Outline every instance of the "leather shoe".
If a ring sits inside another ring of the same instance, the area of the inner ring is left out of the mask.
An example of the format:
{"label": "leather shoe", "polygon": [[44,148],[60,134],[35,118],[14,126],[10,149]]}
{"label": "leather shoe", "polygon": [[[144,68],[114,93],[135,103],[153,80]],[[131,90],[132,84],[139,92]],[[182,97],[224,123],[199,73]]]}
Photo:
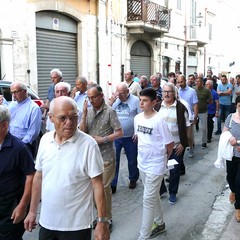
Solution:
{"label": "leather shoe", "polygon": [[116,193],[116,191],[117,187],[115,186],[111,186],[112,194]]}
{"label": "leather shoe", "polygon": [[136,181],[132,181],[134,180],[130,181],[129,185],[129,189],[135,189],[136,187]]}
{"label": "leather shoe", "polygon": [[235,198],[235,193],[231,192],[229,196],[229,200],[231,204],[235,203],[236,199]]}
{"label": "leather shoe", "polygon": [[240,209],[236,209],[235,218],[236,216],[236,221],[239,222],[240,222]]}

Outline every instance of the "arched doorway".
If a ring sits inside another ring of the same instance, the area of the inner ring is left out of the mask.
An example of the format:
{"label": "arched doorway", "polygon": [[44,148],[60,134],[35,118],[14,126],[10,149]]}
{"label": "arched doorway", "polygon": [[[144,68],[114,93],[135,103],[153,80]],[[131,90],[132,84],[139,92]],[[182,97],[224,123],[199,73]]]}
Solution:
{"label": "arched doorway", "polygon": [[138,73],[141,77],[141,75],[146,75],[148,78],[149,79],[151,75],[151,51],[148,45],[143,41],[139,41],[136,41],[132,46],[130,54],[131,54],[130,67],[134,74]]}

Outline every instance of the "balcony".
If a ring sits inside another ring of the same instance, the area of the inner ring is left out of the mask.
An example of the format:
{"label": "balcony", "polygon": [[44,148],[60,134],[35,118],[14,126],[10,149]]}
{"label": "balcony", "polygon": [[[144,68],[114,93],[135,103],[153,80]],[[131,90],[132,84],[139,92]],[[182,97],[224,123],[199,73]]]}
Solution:
{"label": "balcony", "polygon": [[165,33],[169,32],[170,26],[170,10],[165,7],[159,5],[150,1],[146,0],[127,0],[127,21],[126,25],[129,30],[130,35],[131,34],[141,34],[145,33],[158,34]]}
{"label": "balcony", "polygon": [[198,47],[204,47],[208,42],[208,32],[206,27],[202,26],[201,27],[197,26],[190,26],[190,29],[187,35],[188,46],[189,45],[196,45]]}

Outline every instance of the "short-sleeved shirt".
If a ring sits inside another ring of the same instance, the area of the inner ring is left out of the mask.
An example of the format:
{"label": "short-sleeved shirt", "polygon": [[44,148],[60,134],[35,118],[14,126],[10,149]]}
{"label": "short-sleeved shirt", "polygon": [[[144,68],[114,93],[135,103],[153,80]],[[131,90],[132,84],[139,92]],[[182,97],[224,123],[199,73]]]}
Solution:
{"label": "short-sleeved shirt", "polygon": [[[219,96],[219,103],[222,105],[231,105],[231,95],[226,95],[228,96]],[[225,92],[229,90],[230,89],[232,89],[232,85],[233,84],[229,83],[224,84],[220,83],[217,88],[217,90],[221,92]]]}
{"label": "short-sleeved shirt", "polygon": [[132,81],[129,85],[125,80],[125,83],[127,83],[129,89],[129,93],[130,93],[136,96],[139,96],[140,91],[142,90],[140,84],[137,82]]}
{"label": "short-sleeved shirt", "polygon": [[200,88],[196,87],[195,89],[197,94],[198,100],[198,113],[206,113],[208,110],[208,101],[211,101],[212,100],[212,96],[210,90],[204,87]]}
{"label": "short-sleeved shirt", "polygon": [[178,92],[179,96],[189,104],[192,114],[194,115],[194,110],[193,106],[198,103],[198,100],[197,95],[195,89],[192,88],[187,85],[185,88],[180,88]]}
{"label": "short-sleeved shirt", "polygon": [[50,103],[55,97],[55,90],[54,92],[55,85],[53,84],[51,84],[48,89],[48,93],[47,98],[49,101]]}
{"label": "short-sleeved shirt", "polygon": [[[160,108],[159,113],[160,117],[166,122],[171,133],[173,137],[175,145],[179,143],[180,143],[179,129],[177,117],[177,101],[173,101],[175,102],[171,105],[170,106],[166,106],[165,102],[163,101]],[[191,125],[187,111],[186,110],[184,114],[186,125],[186,127],[189,127]]]}
{"label": "short-sleeved shirt", "polygon": [[[121,124],[119,120],[115,110],[114,110],[104,102],[103,102],[102,106],[98,111],[94,110],[94,108],[93,107],[89,108],[86,120],[87,128],[87,133],[92,136],[100,136],[102,137],[107,136],[111,134],[115,131],[121,129]],[[111,161],[115,160],[115,152],[113,142],[107,142],[109,143],[104,143],[99,145],[100,150],[104,161]]]}
{"label": "short-sleeved shirt", "polygon": [[151,118],[146,119],[143,112],[135,116],[134,122],[134,129],[135,133],[138,137],[138,168],[143,172],[152,174],[157,175],[163,175],[166,170],[167,156],[167,152],[166,145],[173,142],[173,138],[169,129],[165,121],[160,117],[159,113],[157,113]]}
{"label": "short-sleeved shirt", "polygon": [[29,175],[35,172],[34,162],[32,155],[26,145],[20,140],[9,133],[8,133],[4,139],[0,149],[0,197],[17,192],[21,189],[23,189],[25,185],[26,175]]}
{"label": "short-sleeved shirt", "polygon": [[101,154],[98,146],[95,140],[88,135],[78,130],[76,130],[75,134],[69,139],[60,145],[55,142],[55,131],[46,133],[41,139],[36,161],[36,170],[42,173],[42,192],[41,196],[42,202],[39,223],[44,227],[50,230],[65,231],[75,231],[89,228],[92,223],[94,206],[93,201],[93,189],[91,179],[103,173],[103,163]]}
{"label": "short-sleeved shirt", "polygon": [[132,137],[134,133],[134,117],[141,111],[140,109],[139,102],[140,102],[139,98],[131,94],[130,93],[126,101],[124,102],[120,102],[122,101],[118,98],[113,104],[112,107],[116,112],[118,116],[120,122],[124,133],[124,136],[122,137]]}
{"label": "short-sleeved shirt", "polygon": [[[231,127],[230,126],[230,120],[233,114],[229,114],[226,120],[225,121],[225,122],[224,126],[229,129],[229,130],[234,137],[236,137],[237,140],[240,140],[240,124],[235,122],[232,118]],[[239,144],[237,144],[237,146],[234,146],[233,151],[233,155],[239,158],[240,158],[240,153],[237,149],[237,147],[239,147]]]}
{"label": "short-sleeved shirt", "polygon": [[219,97],[217,92],[213,89],[211,89],[212,99],[213,97],[213,102],[212,104],[208,104],[208,114],[215,114],[216,112],[216,101],[219,100]]}
{"label": "short-sleeved shirt", "polygon": [[237,93],[235,92],[240,92],[240,84],[238,84],[236,83],[233,87],[232,102],[232,103],[236,104],[235,103],[237,96],[240,96],[235,94]]}

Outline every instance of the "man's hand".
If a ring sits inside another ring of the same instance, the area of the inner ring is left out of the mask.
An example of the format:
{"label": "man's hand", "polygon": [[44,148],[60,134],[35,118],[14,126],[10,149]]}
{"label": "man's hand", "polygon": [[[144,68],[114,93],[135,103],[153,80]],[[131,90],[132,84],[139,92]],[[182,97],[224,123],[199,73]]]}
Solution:
{"label": "man's hand", "polygon": [[184,147],[180,144],[178,144],[176,148],[176,151],[175,151],[178,156],[181,155],[184,149]]}
{"label": "man's hand", "polygon": [[13,212],[11,216],[12,221],[13,219],[13,224],[17,224],[18,223],[24,219],[26,215],[26,207],[23,207],[19,205],[13,210]]}
{"label": "man's hand", "polygon": [[25,220],[24,221],[24,226],[26,230],[30,232],[34,229],[35,229],[37,225],[36,220],[36,214],[29,212]]}
{"label": "man's hand", "polygon": [[98,222],[96,227],[94,233],[95,240],[109,240],[110,238],[109,224],[107,222],[103,223],[104,222]]}

